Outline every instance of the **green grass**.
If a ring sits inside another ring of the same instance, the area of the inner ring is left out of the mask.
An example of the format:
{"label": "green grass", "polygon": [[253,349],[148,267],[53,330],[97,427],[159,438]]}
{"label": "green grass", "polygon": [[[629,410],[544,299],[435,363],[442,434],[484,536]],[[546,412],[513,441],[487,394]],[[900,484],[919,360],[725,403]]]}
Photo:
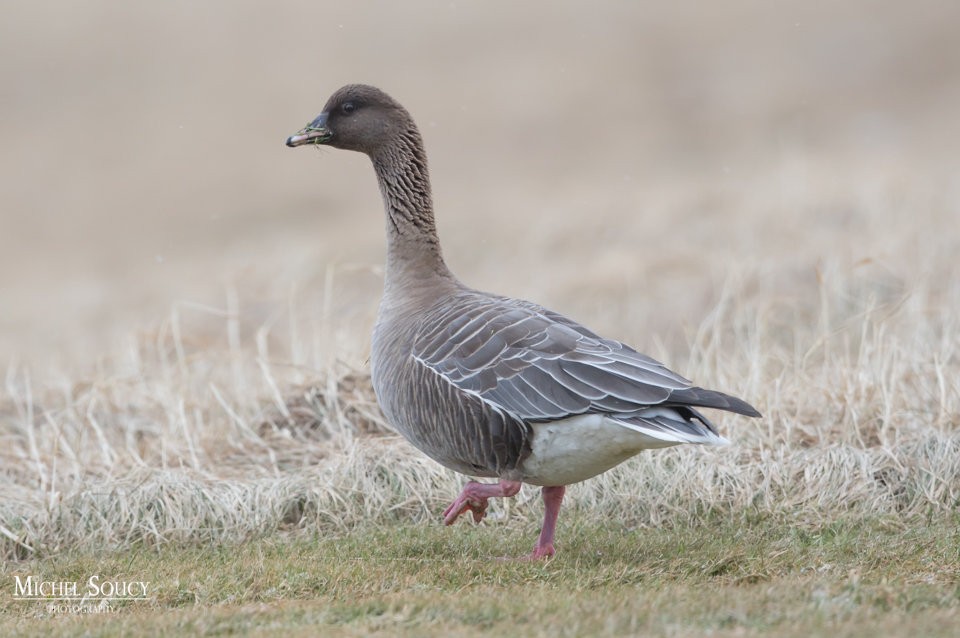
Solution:
{"label": "green grass", "polygon": [[150,602],[128,604],[105,616],[47,616],[42,603],[0,599],[0,635],[66,633],[109,636],[133,633],[223,635],[239,633],[299,635],[443,634],[556,635],[690,634],[807,636],[954,635],[960,622],[960,520],[950,517],[907,523],[890,519],[840,520],[821,525],[766,517],[719,520],[696,526],[638,530],[577,514],[561,521],[557,558],[547,562],[502,561],[495,557],[521,555],[530,550],[537,529],[525,523],[458,524],[454,529],[426,524],[371,528],[333,537],[275,535],[233,546],[163,546],[107,554],[65,554],[4,565],[3,589],[11,592],[14,574],[35,574],[48,579],[85,581],[89,574],[150,581]]}

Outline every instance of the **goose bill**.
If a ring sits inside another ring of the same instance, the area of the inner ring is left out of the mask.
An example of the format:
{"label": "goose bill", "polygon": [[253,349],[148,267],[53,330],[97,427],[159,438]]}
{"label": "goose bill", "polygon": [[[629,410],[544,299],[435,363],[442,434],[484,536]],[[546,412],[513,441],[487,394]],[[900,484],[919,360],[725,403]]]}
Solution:
{"label": "goose bill", "polygon": [[331,139],[332,133],[326,126],[327,114],[325,113],[319,116],[312,122],[297,133],[289,137],[286,142],[287,147],[295,147],[307,144],[322,144]]}

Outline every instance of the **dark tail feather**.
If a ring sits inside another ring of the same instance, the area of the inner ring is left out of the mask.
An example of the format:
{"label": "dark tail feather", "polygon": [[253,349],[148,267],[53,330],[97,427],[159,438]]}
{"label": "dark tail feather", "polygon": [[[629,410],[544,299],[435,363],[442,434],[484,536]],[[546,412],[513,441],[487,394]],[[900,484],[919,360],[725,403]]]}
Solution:
{"label": "dark tail feather", "polygon": [[673,391],[662,405],[669,406],[691,406],[724,410],[752,417],[758,417],[762,416],[755,408],[741,399],[719,392],[696,387]]}

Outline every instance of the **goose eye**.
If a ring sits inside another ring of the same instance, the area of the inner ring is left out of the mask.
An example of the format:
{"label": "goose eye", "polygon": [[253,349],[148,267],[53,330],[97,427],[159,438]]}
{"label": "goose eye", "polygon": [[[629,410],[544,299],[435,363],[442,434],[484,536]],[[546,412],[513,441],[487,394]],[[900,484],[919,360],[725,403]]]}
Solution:
{"label": "goose eye", "polygon": [[341,107],[341,111],[345,114],[350,114],[356,110],[356,105],[352,102],[345,102]]}

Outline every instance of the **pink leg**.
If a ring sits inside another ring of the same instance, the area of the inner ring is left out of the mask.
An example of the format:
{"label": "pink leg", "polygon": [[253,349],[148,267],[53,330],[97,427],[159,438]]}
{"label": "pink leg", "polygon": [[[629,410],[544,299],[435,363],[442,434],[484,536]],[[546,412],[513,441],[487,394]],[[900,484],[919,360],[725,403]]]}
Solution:
{"label": "pink leg", "polygon": [[491,497],[514,497],[520,490],[522,484],[518,481],[510,481],[501,479],[498,484],[485,484],[472,481],[467,483],[458,497],[443,513],[445,525],[452,525],[460,515],[469,510],[473,513],[474,522],[479,523],[484,516],[488,505],[487,501]]}
{"label": "pink leg", "polygon": [[542,493],[545,506],[545,516],[540,536],[530,557],[531,559],[548,558],[555,554],[553,543],[559,511],[565,491],[565,486],[542,487]]}

